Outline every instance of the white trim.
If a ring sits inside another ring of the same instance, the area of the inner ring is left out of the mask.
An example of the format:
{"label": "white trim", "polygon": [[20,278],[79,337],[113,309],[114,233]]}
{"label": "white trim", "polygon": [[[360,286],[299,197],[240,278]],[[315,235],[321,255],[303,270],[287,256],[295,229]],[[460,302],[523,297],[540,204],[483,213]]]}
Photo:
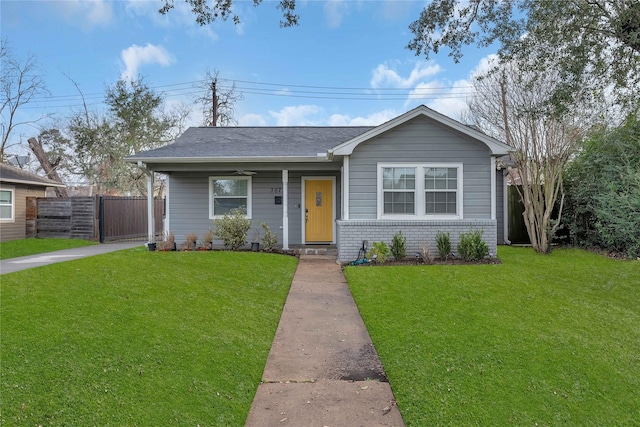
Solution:
{"label": "white trim", "polygon": [[342,204],[341,202],[343,212],[342,219],[347,220],[350,218],[350,156],[344,156],[343,161],[342,187]]}
{"label": "white trim", "polygon": [[506,244],[510,246],[511,242],[508,235],[509,231],[509,199],[508,180],[507,178],[508,172],[507,168],[502,171],[503,175],[503,239]]}
{"label": "white trim", "polygon": [[[410,220],[460,220],[464,218],[463,211],[463,204],[464,172],[462,163],[394,163],[377,163],[377,219]],[[457,211],[457,215],[434,215],[425,213],[425,203],[424,196],[425,192],[424,183],[424,170],[427,168],[457,168],[457,174],[456,205]],[[414,215],[387,215],[383,214],[384,210],[383,201],[383,168],[415,168],[416,172],[416,179],[414,191],[415,195],[414,203],[415,205]]]}
{"label": "white trim", "polygon": [[513,148],[483,133],[437,112],[423,105],[421,105],[409,111],[343,143],[329,150],[329,155],[350,155],[359,144],[401,125],[418,116],[424,116],[476,140],[484,143],[493,155],[507,155]]}
{"label": "white trim", "polygon": [[231,176],[208,176],[209,187],[209,191],[208,195],[209,201],[209,219],[219,218],[221,215],[215,216],[213,210],[213,180],[244,180],[248,181],[247,188],[247,211],[245,217],[251,220],[252,216],[252,176],[243,176],[233,175]]}
{"label": "white trim", "polygon": [[213,157],[209,156],[205,157],[127,157],[123,160],[127,162],[134,163],[141,161],[149,165],[152,164],[172,163],[179,164],[204,163],[271,163],[275,162],[286,163],[325,163],[330,162],[326,153],[324,157],[314,156],[273,156],[251,157],[234,156],[224,157]]}
{"label": "white trim", "polygon": [[318,243],[316,242],[306,242],[306,233],[305,220],[306,214],[305,210],[306,202],[306,180],[332,180],[332,239],[331,244],[336,244],[336,208],[337,204],[336,197],[336,176],[301,176],[301,229],[302,242],[303,244],[310,243]]}
{"label": "white trim", "polygon": [[289,250],[289,228],[288,205],[288,181],[289,183],[288,174],[288,170],[282,170],[283,195],[282,198],[283,224],[283,250]]}
{"label": "white trim", "polygon": [[16,195],[16,191],[15,186],[1,185],[0,190],[5,191],[9,191],[11,194],[11,201],[10,205],[4,204],[2,206],[11,206],[11,218],[0,218],[0,222],[5,223],[15,223],[15,215]]}
{"label": "white trim", "polygon": [[154,173],[149,171],[145,168],[144,171],[147,175],[147,206],[148,214],[147,218],[148,224],[148,242],[151,243],[155,242],[155,215],[154,190]]}
{"label": "white trim", "polygon": [[165,199],[165,214],[164,221],[163,232],[165,236],[170,232],[170,193],[171,195],[170,188],[170,175],[165,175],[166,190]]}
{"label": "white trim", "polygon": [[496,221],[496,209],[497,209],[496,205],[497,201],[496,186],[496,160],[495,156],[490,158],[491,168],[491,219]]}

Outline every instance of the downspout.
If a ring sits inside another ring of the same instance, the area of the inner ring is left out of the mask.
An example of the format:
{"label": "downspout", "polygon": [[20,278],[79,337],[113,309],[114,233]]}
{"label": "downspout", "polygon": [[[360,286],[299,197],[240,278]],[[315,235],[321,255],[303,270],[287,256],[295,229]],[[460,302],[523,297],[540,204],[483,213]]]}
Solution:
{"label": "downspout", "polygon": [[283,207],[283,250],[289,250],[289,234],[288,211],[288,170],[282,170],[283,195],[282,205]]}
{"label": "downspout", "polygon": [[138,161],[138,166],[147,176],[147,199],[148,221],[148,244],[155,243],[155,223],[154,200],[154,173],[146,168],[146,167],[142,161]]}

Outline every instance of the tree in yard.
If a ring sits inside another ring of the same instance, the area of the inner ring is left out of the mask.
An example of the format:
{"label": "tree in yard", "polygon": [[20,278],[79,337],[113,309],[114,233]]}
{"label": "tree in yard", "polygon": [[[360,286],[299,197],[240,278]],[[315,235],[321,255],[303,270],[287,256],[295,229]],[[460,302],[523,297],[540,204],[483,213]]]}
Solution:
{"label": "tree in yard", "polygon": [[[558,227],[564,199],[563,180],[563,171],[577,148],[582,135],[580,118],[575,114],[566,113],[561,117],[548,105],[548,97],[555,89],[558,77],[554,72],[544,75],[520,69],[516,63],[499,65],[486,74],[477,77],[474,81],[476,95],[469,103],[470,114],[476,125],[486,132],[513,147],[511,157],[516,165],[508,170],[514,182],[520,180],[522,185],[516,188],[524,205],[523,215],[532,246],[540,253],[550,252],[552,239]],[[551,217],[557,200],[560,206],[557,218]]]}
{"label": "tree in yard", "polygon": [[563,219],[573,243],[586,247],[596,246],[612,251],[623,253],[630,258],[640,257],[640,116],[637,112],[629,115],[621,126],[611,128],[603,127],[591,132],[582,144],[580,152],[568,167],[566,180],[567,194],[567,212]]}
{"label": "tree in yard", "polygon": [[105,99],[108,109],[105,114],[91,113],[87,110],[72,117],[69,127],[69,132],[72,149],[77,156],[75,173],[86,177],[99,193],[121,193],[146,194],[146,181],[144,173],[136,166],[125,162],[124,158],[137,152],[160,147],[172,141],[181,132],[188,110],[182,106],[170,112],[165,112],[162,95],[154,93],[140,77],[138,80],[127,82],[120,80],[107,89]]}
{"label": "tree in yard", "polygon": [[[209,24],[218,19],[226,20],[230,18],[237,24],[240,23],[240,17],[233,12],[233,0],[184,0],[191,9],[195,17],[197,23],[203,26]],[[299,15],[294,13],[296,0],[280,0],[276,7],[283,12],[283,17],[280,23],[280,27],[289,27],[298,25]],[[174,6],[175,0],[163,0],[164,4],[159,11],[162,14],[167,14]],[[260,5],[263,0],[253,0],[254,7]]]}
{"label": "tree in yard", "polygon": [[[586,92],[580,90],[588,86],[594,92],[613,97],[619,106],[632,110],[638,101],[637,91],[640,86],[640,2],[635,0],[482,0],[434,0],[424,8],[419,18],[409,26],[415,38],[406,46],[418,55],[424,54],[428,57],[446,47],[456,62],[462,57],[462,46],[475,43],[483,47],[498,43],[500,60],[505,63],[518,62],[524,71],[555,70],[559,82],[548,95],[561,116],[577,100],[575,96]],[[543,46],[552,46],[551,51]]]}
{"label": "tree in yard", "polygon": [[243,99],[242,93],[236,93],[236,87],[234,82],[229,86],[222,86],[219,81],[219,72],[207,70],[205,78],[198,87],[204,94],[196,98],[196,102],[203,106],[203,126],[225,126],[238,125],[234,117],[235,109],[235,103]]}
{"label": "tree in yard", "polygon": [[6,39],[1,39],[0,44],[0,117],[2,117],[0,151],[0,161],[4,160],[10,137],[15,128],[21,125],[33,124],[43,119],[48,115],[43,115],[38,118],[21,120],[17,118],[17,111],[31,102],[34,97],[48,93],[43,80],[38,71],[38,64],[34,55],[28,55],[24,62],[20,62],[11,52]]}

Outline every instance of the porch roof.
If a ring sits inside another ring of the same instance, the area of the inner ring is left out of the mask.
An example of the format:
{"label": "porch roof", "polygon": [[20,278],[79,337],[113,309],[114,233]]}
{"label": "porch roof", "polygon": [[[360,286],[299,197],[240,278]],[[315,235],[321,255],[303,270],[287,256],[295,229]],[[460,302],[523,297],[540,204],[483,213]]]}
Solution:
{"label": "porch roof", "polygon": [[348,127],[193,127],[188,129],[172,144],[156,149],[139,153],[125,159],[132,162],[138,161],[153,163],[219,161],[238,161],[301,160],[305,159],[316,160],[321,153],[324,158],[330,149],[372,129],[373,126]]}

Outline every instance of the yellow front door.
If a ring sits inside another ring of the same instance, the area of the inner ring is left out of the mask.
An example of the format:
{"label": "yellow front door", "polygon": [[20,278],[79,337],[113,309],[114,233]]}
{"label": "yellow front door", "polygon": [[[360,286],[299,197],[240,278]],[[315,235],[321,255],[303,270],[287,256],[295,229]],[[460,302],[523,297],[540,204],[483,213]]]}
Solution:
{"label": "yellow front door", "polygon": [[333,221],[332,180],[305,180],[305,238],[306,242],[332,242],[333,238]]}

